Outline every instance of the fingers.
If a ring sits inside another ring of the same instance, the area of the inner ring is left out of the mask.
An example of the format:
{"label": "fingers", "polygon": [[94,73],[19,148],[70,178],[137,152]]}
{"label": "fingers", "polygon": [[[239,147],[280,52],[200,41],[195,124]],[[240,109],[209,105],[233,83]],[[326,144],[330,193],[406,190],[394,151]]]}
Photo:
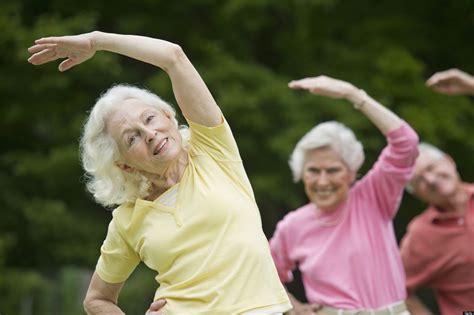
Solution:
{"label": "fingers", "polygon": [[316,315],[318,314],[314,311],[310,309],[306,308],[301,310],[296,314],[301,315]]}
{"label": "fingers", "polygon": [[299,80],[294,80],[290,82],[289,82],[288,86],[291,88],[298,89],[306,89],[308,90],[321,88],[328,85],[328,84],[332,84],[340,81],[323,75],[319,75],[321,76],[304,78]]}
{"label": "fingers", "polygon": [[57,45],[55,44],[37,44],[28,48],[28,52],[32,54],[34,54],[28,58],[28,62],[33,63],[31,64],[39,65],[55,60],[59,58],[57,55],[56,49]]}
{"label": "fingers", "polygon": [[58,46],[56,45],[58,44],[36,44],[28,48],[28,52],[32,54],[39,52],[43,50],[52,49]]}
{"label": "fingers", "polygon": [[430,87],[441,83],[447,80],[451,80],[451,79],[460,77],[461,73],[458,69],[449,69],[449,70],[438,72],[433,75],[426,81],[426,85]]}
{"label": "fingers", "polygon": [[312,303],[311,305],[310,303],[310,307],[313,312],[315,312],[319,311],[322,307],[322,305],[316,303]]}
{"label": "fingers", "polygon": [[152,303],[151,304],[149,309],[152,311],[157,311],[161,309],[166,304],[166,300],[162,299],[158,299],[160,300],[157,300]]}
{"label": "fingers", "polygon": [[49,49],[45,49],[33,54],[27,61],[35,65],[39,65],[55,60],[59,58],[57,55],[56,51],[53,49],[47,48]]}
{"label": "fingers", "polygon": [[161,309],[165,306],[166,302],[166,300],[162,299],[160,299],[151,303],[150,307],[149,308],[146,313],[146,315],[165,315],[165,311]]}
{"label": "fingers", "polygon": [[42,38],[35,40],[35,44],[55,44],[59,43],[64,36],[60,37],[48,37]]}
{"label": "fingers", "polygon": [[296,81],[292,81],[288,83],[288,85],[290,88],[299,89],[297,88],[302,88],[301,84],[299,83],[301,82]]}
{"label": "fingers", "polygon": [[426,83],[427,86],[435,91],[446,94],[451,95],[456,94],[455,87],[456,81],[455,83],[455,78],[445,73],[438,73],[430,78]]}
{"label": "fingers", "polygon": [[59,71],[63,72],[69,69],[78,64],[78,62],[68,58],[60,63],[59,68],[58,66]]}
{"label": "fingers", "polygon": [[317,85],[319,76],[315,78],[306,78],[298,80],[294,80],[290,82],[289,82],[288,86],[291,88],[298,89],[309,89]]}
{"label": "fingers", "polygon": [[438,81],[437,75],[436,74],[432,76],[426,81],[426,85],[429,87],[430,87],[436,84]]}
{"label": "fingers", "polygon": [[321,305],[314,303],[310,304],[302,304],[298,306],[294,306],[293,310],[292,311],[293,313],[291,314],[300,315],[317,315],[317,313],[322,307]]}
{"label": "fingers", "polygon": [[435,74],[426,81],[426,85],[430,87],[434,86],[445,80],[449,78],[446,74],[447,73],[439,73]]}

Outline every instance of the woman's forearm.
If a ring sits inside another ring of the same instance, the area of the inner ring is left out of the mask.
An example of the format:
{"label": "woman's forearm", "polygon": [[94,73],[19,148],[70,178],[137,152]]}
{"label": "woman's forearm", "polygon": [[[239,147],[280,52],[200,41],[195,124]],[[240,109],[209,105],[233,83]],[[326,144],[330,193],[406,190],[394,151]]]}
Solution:
{"label": "woman's forearm", "polygon": [[84,309],[88,315],[121,315],[125,314],[117,305],[109,301],[99,300],[95,300],[93,301],[84,301]]}
{"label": "woman's forearm", "polygon": [[349,101],[353,103],[360,111],[368,117],[371,122],[375,124],[378,129],[385,135],[398,128],[402,125],[402,121],[400,117],[371,97],[367,95],[365,91],[355,88],[346,97]]}
{"label": "woman's forearm", "polygon": [[163,40],[149,37],[134,35],[128,35],[100,32],[99,30],[91,33],[94,48],[98,51],[107,51],[119,54],[148,63],[161,68],[167,72],[177,60],[181,49],[179,45]]}
{"label": "woman's forearm", "polygon": [[95,272],[94,272],[87,292],[83,303],[84,309],[89,315],[101,315],[105,314],[116,315],[122,315],[124,314],[118,306],[117,303],[119,294],[124,284],[125,283],[109,283],[105,281]]}
{"label": "woman's forearm", "polygon": [[84,303],[84,308],[87,314],[90,315],[124,315],[125,313],[115,304],[110,301],[102,300],[85,300]]}

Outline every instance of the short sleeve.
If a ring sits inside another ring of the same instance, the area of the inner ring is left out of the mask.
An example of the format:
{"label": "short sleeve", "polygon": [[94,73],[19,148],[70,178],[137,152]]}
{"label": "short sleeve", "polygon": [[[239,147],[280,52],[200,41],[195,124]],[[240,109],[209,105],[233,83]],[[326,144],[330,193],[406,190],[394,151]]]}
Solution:
{"label": "short sleeve", "polygon": [[273,236],[270,240],[270,247],[273,260],[275,265],[278,272],[279,277],[282,283],[287,283],[293,281],[293,271],[296,266],[295,262],[291,259],[289,254],[290,250],[287,238],[285,237],[286,231],[285,227],[286,225],[285,218],[279,222]]}
{"label": "short sleeve", "polygon": [[207,155],[221,161],[241,161],[241,159],[236,142],[233,136],[231,129],[226,120],[223,117],[223,122],[219,125],[212,127],[207,127],[193,122],[187,119],[190,129],[190,139],[189,143],[190,147],[190,153],[193,155]]}
{"label": "short sleeve", "polygon": [[139,257],[135,251],[130,247],[119,232],[115,224],[115,220],[113,218],[109,225],[107,236],[101,248],[101,256],[100,256],[96,267],[96,271],[100,278],[105,281],[111,283],[117,283],[124,282],[129,277],[140,261]]}

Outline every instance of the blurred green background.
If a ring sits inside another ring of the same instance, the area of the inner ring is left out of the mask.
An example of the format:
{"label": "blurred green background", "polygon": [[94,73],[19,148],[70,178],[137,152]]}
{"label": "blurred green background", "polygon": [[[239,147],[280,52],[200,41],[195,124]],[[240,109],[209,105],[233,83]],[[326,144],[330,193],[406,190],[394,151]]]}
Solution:
{"label": "blurred green background", "polygon": [[[385,140],[366,118],[355,111],[349,103],[321,98],[286,88],[290,79],[324,74],[352,82],[407,120],[418,132],[422,139],[439,146],[453,156],[464,179],[471,182],[474,177],[473,99],[468,97],[451,97],[434,93],[424,86],[424,81],[436,71],[457,67],[474,74],[474,2],[470,0],[367,1],[317,0],[237,0],[221,1],[199,0],[166,1],[160,0],[115,1],[27,0],[1,0],[0,5],[0,148],[0,311],[1,315],[60,314],[70,315],[83,314],[82,300],[97,259],[111,213],[97,205],[85,191],[78,155],[78,140],[83,119],[99,94],[114,83],[125,82],[149,88],[170,102],[175,103],[167,76],[158,69],[114,54],[98,53],[94,59],[65,73],[57,72],[57,63],[36,67],[27,63],[27,49],[38,37],[81,33],[95,30],[146,35],[179,43],[203,76],[232,126],[261,211],[265,233],[270,237],[278,220],[291,210],[306,202],[302,186],[293,184],[287,161],[295,143],[314,124],[327,120],[339,120],[354,130],[364,145],[367,157],[361,175],[368,170],[385,144]],[[144,314],[156,289],[153,273],[141,266],[127,283],[120,298],[120,306],[129,314]],[[425,207],[407,194],[395,222],[398,239],[404,234],[407,223]],[[301,284],[297,283],[291,286],[297,296],[302,297]],[[432,296],[428,293],[424,300],[434,308]]]}

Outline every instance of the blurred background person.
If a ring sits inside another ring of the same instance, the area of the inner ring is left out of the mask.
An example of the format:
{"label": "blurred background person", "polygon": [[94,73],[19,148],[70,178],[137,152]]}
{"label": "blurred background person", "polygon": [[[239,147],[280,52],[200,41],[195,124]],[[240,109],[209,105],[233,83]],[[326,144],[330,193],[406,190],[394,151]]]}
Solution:
{"label": "blurred background person", "polygon": [[401,242],[401,253],[407,277],[407,288],[409,296],[407,303],[410,310],[414,315],[433,314],[416,295],[416,290],[422,287],[429,287],[434,290],[438,305],[443,315],[455,315],[474,308],[474,185],[462,181],[452,158],[448,155],[430,144],[422,143],[419,147],[420,154],[416,162],[414,175],[407,188],[415,196],[428,204],[428,208],[410,222],[406,233]]}
{"label": "blurred background person", "polygon": [[[473,185],[462,181],[455,162],[450,156],[433,145],[426,143],[421,143],[419,147],[420,154],[416,162],[414,175],[407,188],[415,197],[428,204],[428,208],[409,223],[407,231],[400,244],[400,248],[407,278],[408,299],[407,303],[410,310],[413,314],[432,314],[431,310],[417,297],[416,291],[424,286],[433,289],[438,306],[443,315],[458,314],[474,308],[474,248],[472,244],[474,240],[473,226],[474,222]],[[426,81],[426,85],[435,91],[451,95],[474,95],[474,77],[467,73],[457,69],[450,69],[445,71],[437,72]]]}
{"label": "blurred background person", "polygon": [[281,281],[287,284],[293,280],[292,270],[299,268],[309,304],[302,303],[290,294],[294,309],[293,314],[352,314],[356,311],[374,312],[373,314],[408,314],[404,302],[406,297],[405,278],[392,223],[399,206],[404,188],[412,173],[417,154],[418,136],[411,127],[391,111],[350,83],[323,76],[289,82],[289,87],[296,89],[303,89],[318,95],[348,100],[379,129],[386,138],[388,144],[368,173],[361,179],[356,181],[356,175],[364,160],[363,147],[351,130],[337,122],[325,122],[317,125],[302,137],[295,147],[289,162],[295,182],[302,180],[309,203],[287,214],[278,224],[270,243],[272,253]]}

